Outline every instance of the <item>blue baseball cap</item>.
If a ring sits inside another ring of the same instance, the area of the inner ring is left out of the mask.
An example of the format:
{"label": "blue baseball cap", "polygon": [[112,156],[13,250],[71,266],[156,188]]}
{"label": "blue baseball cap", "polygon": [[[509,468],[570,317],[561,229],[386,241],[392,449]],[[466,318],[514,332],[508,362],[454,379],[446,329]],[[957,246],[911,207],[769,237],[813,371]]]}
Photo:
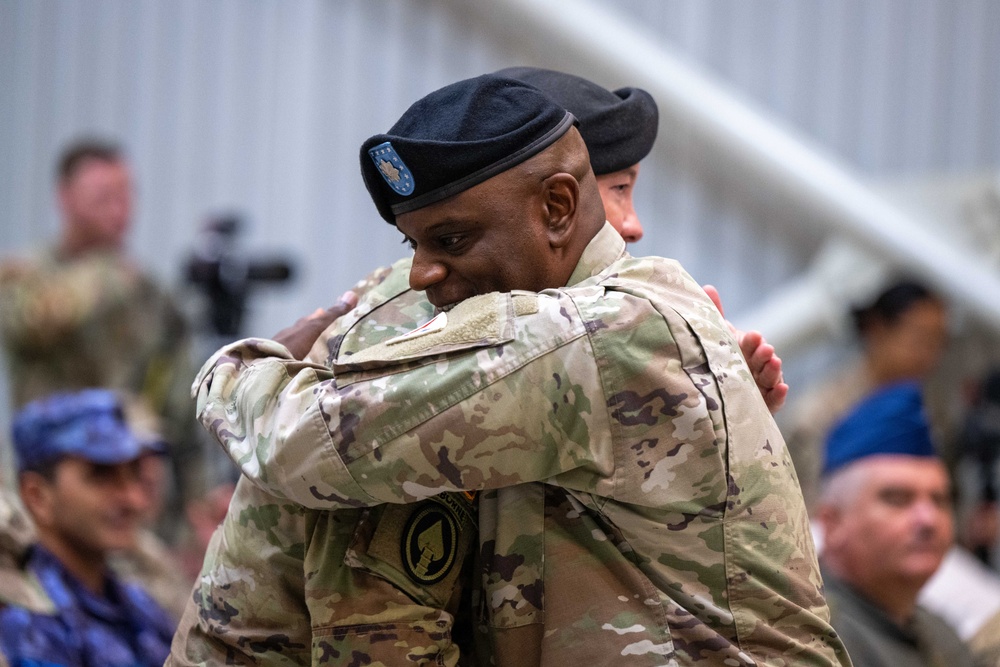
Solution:
{"label": "blue baseball cap", "polygon": [[103,389],[89,389],[83,391],[59,393],[29,403],[16,414],[13,423],[13,438],[19,471],[36,469],[69,455],[78,456],[93,463],[111,465],[132,461],[147,453],[164,453],[163,444],[153,441],[140,441],[132,432],[126,422],[121,400],[115,392]]}
{"label": "blue baseball cap", "polygon": [[923,403],[922,393],[919,384],[908,381],[890,385],[874,392],[860,402],[831,430],[827,438],[823,474],[827,475],[861,458],[876,455],[905,455],[919,457],[937,457]]}

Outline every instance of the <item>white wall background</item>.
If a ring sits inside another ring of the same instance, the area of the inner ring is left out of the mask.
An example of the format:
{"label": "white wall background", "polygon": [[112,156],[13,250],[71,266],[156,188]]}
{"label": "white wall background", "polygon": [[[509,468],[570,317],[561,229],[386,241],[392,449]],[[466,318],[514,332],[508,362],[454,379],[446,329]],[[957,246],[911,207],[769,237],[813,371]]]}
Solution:
{"label": "white wall background", "polygon": [[[398,233],[376,216],[357,170],[357,149],[366,136],[386,130],[412,100],[453,80],[519,63],[574,69],[572,62],[543,61],[524,40],[475,18],[471,0],[0,0],[0,257],[16,253],[51,238],[57,226],[51,191],[54,158],[66,141],[92,132],[120,139],[133,159],[139,188],[132,251],[165,281],[179,283],[180,268],[205,217],[221,211],[238,211],[251,225],[244,244],[250,252],[286,252],[299,262],[299,279],[292,288],[267,288],[254,302],[247,333],[266,335],[333,298],[372,268],[402,255]],[[1000,3],[984,0],[605,0],[603,5],[860,174],[878,180],[961,174],[1000,168]],[[783,220],[783,204],[762,193],[756,205],[736,204],[727,189],[691,169],[684,154],[660,148],[645,162],[637,200],[648,234],[633,252],[678,257],[699,280],[720,286],[731,315],[747,309],[809,264],[825,233],[807,220]],[[612,88],[630,82],[598,80]]]}

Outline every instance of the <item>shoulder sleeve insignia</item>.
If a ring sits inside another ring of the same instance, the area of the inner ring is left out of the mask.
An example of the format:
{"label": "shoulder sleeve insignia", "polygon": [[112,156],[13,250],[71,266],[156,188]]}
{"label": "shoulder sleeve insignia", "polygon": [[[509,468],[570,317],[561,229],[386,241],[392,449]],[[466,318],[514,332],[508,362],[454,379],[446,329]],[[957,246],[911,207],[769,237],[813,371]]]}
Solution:
{"label": "shoulder sleeve insignia", "polygon": [[449,601],[453,601],[455,588],[461,586],[460,575],[462,563],[475,549],[474,544],[477,540],[477,505],[475,492],[444,493],[410,505],[387,504],[370,509],[370,525],[360,521],[345,561],[350,567],[358,567],[390,582],[408,595],[424,604],[450,610]]}
{"label": "shoulder sleeve insignia", "polygon": [[453,514],[438,504],[429,504],[412,516],[405,527],[401,549],[401,560],[407,575],[412,579],[423,584],[432,584],[444,578],[448,574],[455,563],[458,550],[458,525]]}

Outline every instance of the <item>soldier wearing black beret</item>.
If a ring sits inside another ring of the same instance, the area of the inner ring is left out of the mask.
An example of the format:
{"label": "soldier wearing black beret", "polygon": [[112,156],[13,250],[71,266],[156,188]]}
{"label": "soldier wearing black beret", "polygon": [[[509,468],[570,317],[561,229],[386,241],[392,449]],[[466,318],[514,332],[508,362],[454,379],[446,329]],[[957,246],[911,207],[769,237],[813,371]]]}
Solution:
{"label": "soldier wearing black beret", "polygon": [[[279,660],[307,664],[310,643],[331,658],[333,645],[344,655],[342,624],[329,623],[331,614],[349,614],[354,624],[369,624],[371,637],[387,638],[373,646],[354,645],[366,659],[383,659],[388,664],[409,664],[423,658],[453,665],[459,633],[452,625],[454,607],[440,603],[427,607],[427,599],[448,600],[438,589],[459,590],[464,583],[451,568],[440,581],[424,588],[405,576],[406,564],[387,565],[356,550],[369,547],[374,533],[379,544],[391,543],[392,525],[401,530],[423,505],[390,505],[381,513],[363,514],[347,556],[383,578],[365,577],[335,558],[318,562],[310,556],[304,595],[309,608],[323,614],[301,619],[287,583],[300,574],[292,568],[294,554],[320,552],[317,535],[352,535],[347,528],[332,529],[352,520],[350,511],[288,512],[288,503],[279,503],[243,479],[233,507],[207,557],[198,595],[181,625],[171,664],[199,664],[210,656],[246,655],[260,661]],[[590,161],[612,172],[630,169],[649,152],[656,134],[656,106],[643,90],[620,96],[572,75],[561,75],[584,91],[572,106],[567,98],[552,106],[543,83],[560,81],[558,72],[520,68],[525,77],[487,76],[449,86],[414,105],[389,132],[368,139],[360,152],[362,174],[382,218],[394,224],[398,216],[446,205],[456,197],[498,175],[531,164],[555,151],[564,158],[569,134],[603,136],[602,147],[590,153]],[[275,337],[296,357],[328,366],[339,340],[325,332],[313,347],[312,342],[339,311],[334,307],[323,316],[307,320]],[[407,285],[409,264],[401,261],[387,274],[377,272],[365,287],[382,281],[375,294]],[[524,264],[520,234],[505,235],[495,246],[502,258]],[[281,514],[265,531],[237,519],[266,507]],[[622,650],[617,641],[589,648],[595,664],[605,664]],[[317,585],[337,581],[336,604],[314,597]],[[455,544],[446,530],[431,551],[446,554]],[[445,306],[464,295],[431,292],[432,303]],[[620,104],[631,110],[628,124],[617,123],[611,110]],[[376,612],[384,602],[395,620],[390,632],[380,632],[387,619]],[[591,179],[585,161],[577,161],[572,169],[582,179]],[[531,654],[538,644],[524,642],[526,665],[541,658]],[[643,138],[630,143],[624,135],[630,125]],[[445,116],[428,107],[444,102],[452,110]],[[609,150],[617,131],[624,146],[619,150]],[[281,644],[253,640],[280,634]],[[497,516],[502,523],[519,521],[516,514]],[[270,606],[260,604],[263,590],[271,591]],[[455,494],[452,510],[469,502]],[[230,581],[230,571],[241,571],[241,582]],[[396,534],[396,543],[406,545],[406,534]],[[415,634],[403,628],[434,628]],[[535,71],[543,81],[525,81]],[[641,643],[639,635],[618,637]],[[596,208],[600,204],[591,197],[586,205]],[[395,597],[385,587],[395,582]],[[401,603],[404,596],[411,598],[410,606]]]}
{"label": "soldier wearing black beret", "polygon": [[[598,185],[573,114],[528,83],[486,74],[444,87],[411,106],[389,131],[366,140],[359,153],[364,181],[380,214],[402,232],[414,251],[318,342],[286,335],[233,343],[212,356],[195,382],[201,420],[270,500],[229,515],[270,517],[265,527],[275,565],[302,553],[314,660],[382,664],[458,664],[457,630],[470,616],[478,622],[475,645],[483,660],[499,665],[785,664],[806,659],[817,665],[846,664],[842,648],[828,624],[805,512],[781,439],[728,330],[702,290],[671,259],[630,257],[621,236],[606,222]],[[230,626],[207,629],[220,638],[256,612],[272,623],[284,615],[257,604],[267,587],[252,564],[266,553],[248,545],[240,562],[235,519],[225,524],[201,579],[200,600],[216,600],[200,617],[211,623],[224,616]],[[305,515],[304,546],[274,531]],[[455,603],[470,580],[475,590],[470,609]],[[470,521],[479,525],[478,545],[469,547]],[[460,577],[468,553],[480,564]],[[287,634],[280,638],[291,649],[304,643]],[[249,639],[237,647],[270,649]],[[256,628],[242,637],[272,636]]]}

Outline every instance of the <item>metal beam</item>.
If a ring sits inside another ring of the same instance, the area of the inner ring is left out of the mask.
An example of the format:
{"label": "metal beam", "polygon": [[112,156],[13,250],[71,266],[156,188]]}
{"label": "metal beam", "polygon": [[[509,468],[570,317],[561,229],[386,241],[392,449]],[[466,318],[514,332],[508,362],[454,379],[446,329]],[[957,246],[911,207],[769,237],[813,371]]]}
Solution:
{"label": "metal beam", "polygon": [[1000,330],[1000,276],[981,260],[933,233],[871,190],[848,170],[800,137],[779,126],[697,70],[598,3],[587,0],[448,0],[455,11],[466,14],[476,21],[489,21],[495,32],[516,41],[520,51],[537,63],[580,71],[647,89],[661,105],[661,142],[677,137],[694,149],[687,152],[692,159],[704,159],[704,168],[718,169],[721,163],[729,173],[720,177],[733,182],[751,182],[753,187],[733,188],[780,198],[801,213],[802,224],[818,224],[851,240],[881,258],[918,275],[957,302],[964,304],[986,322]]}

